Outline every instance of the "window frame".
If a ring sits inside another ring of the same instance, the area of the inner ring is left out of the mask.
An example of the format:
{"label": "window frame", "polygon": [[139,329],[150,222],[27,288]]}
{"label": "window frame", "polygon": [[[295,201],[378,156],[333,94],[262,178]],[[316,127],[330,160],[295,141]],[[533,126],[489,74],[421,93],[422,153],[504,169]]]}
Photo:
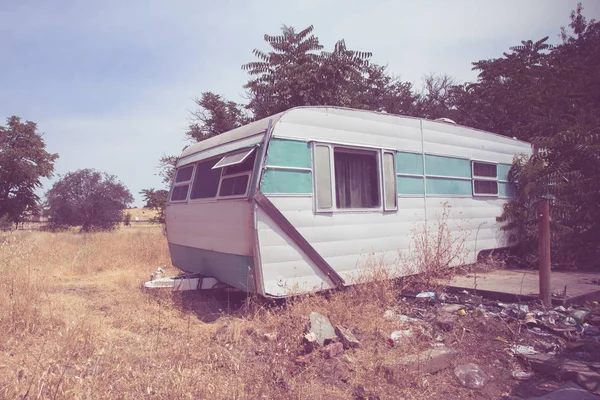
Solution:
{"label": "window frame", "polygon": [[[487,161],[481,160],[471,159],[471,171],[472,189],[472,193],[473,197],[499,197],[499,190],[498,167],[498,162]],[[496,193],[477,193],[475,187],[475,181],[490,181],[496,183]],[[494,165],[496,173],[494,177],[475,175],[475,163],[479,164]]]}
{"label": "window frame", "polygon": [[[383,211],[398,211],[398,190],[397,183],[396,160],[396,151],[382,149],[380,158],[381,162],[380,170],[381,172],[381,187],[382,195]],[[391,208],[386,204],[387,200],[386,191],[387,189],[385,181],[385,154],[390,154],[392,158],[392,170],[393,182],[394,204]]]}
{"label": "window frame", "polygon": [[[224,175],[224,168],[226,167],[221,167],[221,174],[219,184],[217,191],[217,196],[212,199],[229,199],[244,198],[248,196],[248,193],[251,182],[252,174],[253,170],[229,175]],[[238,194],[223,196],[220,195],[221,188],[223,181],[227,179],[239,177],[240,176],[248,176],[248,180],[244,194]]]}
{"label": "window frame", "polygon": [[[205,203],[214,202],[218,198],[218,194],[222,173],[222,168],[219,172],[219,181],[217,185],[217,191],[215,196],[211,197],[206,197],[192,198],[191,195],[193,189],[193,185],[198,171],[197,165],[202,163],[211,161],[218,162],[218,160],[222,159],[222,156],[216,156],[212,157],[198,161],[194,163],[195,167],[194,175],[191,182],[190,186],[191,190],[188,196],[188,202],[194,203],[198,203],[207,202]],[[212,171],[212,166],[211,169]]]}
{"label": "window frame", "polygon": [[[313,206],[316,213],[373,213],[389,211],[397,211],[398,207],[397,191],[395,175],[395,150],[370,147],[366,147],[342,144],[319,142],[313,140],[311,153],[313,170]],[[373,153],[376,157],[377,176],[379,203],[379,207],[367,208],[337,208],[337,202],[335,164],[335,150],[337,149],[349,152],[363,153]],[[331,208],[325,208],[319,207],[318,200],[318,194],[319,188],[317,181],[316,175],[318,171],[315,153],[315,148],[318,146],[327,147],[329,151],[329,166],[330,182],[331,200],[332,204]],[[383,155],[384,151],[393,154],[394,174],[394,182],[396,193],[396,207],[393,209],[386,209],[384,205],[385,199],[383,176]]]}
{"label": "window frame", "polygon": [[[247,198],[252,182],[252,175],[255,171],[256,167],[256,158],[250,170],[227,175],[224,175],[224,171],[228,166],[237,165],[242,163],[258,149],[256,145],[249,148],[241,149],[237,149],[230,152],[194,162],[193,167],[192,175],[190,180],[185,182],[178,182],[173,184],[169,196],[169,203],[181,203],[185,202],[192,203],[209,203],[221,200],[240,199]],[[219,182],[215,196],[210,197],[191,199],[191,194],[193,183],[196,177],[197,169],[197,165],[201,163],[210,161],[213,160],[216,162],[211,169],[219,169]],[[223,180],[236,177],[243,175],[248,175],[248,181],[244,194],[224,196],[220,196],[221,187]],[[214,168],[218,163],[230,155],[244,152],[245,150],[249,153],[240,161],[236,163],[221,166],[217,168]],[[187,196],[185,200],[179,200],[171,201],[172,192],[175,186],[182,186],[189,185]],[[179,168],[184,168],[189,165],[186,165]],[[176,181],[174,176],[173,181]]]}
{"label": "window frame", "polygon": [[[176,169],[175,174],[173,178],[173,183],[169,195],[169,203],[182,203],[188,201],[191,191],[191,185],[194,179],[196,170],[196,163],[188,164],[180,167]],[[185,199],[177,200],[172,200],[172,196],[174,191],[176,187],[181,187],[183,186],[188,186],[187,193]],[[191,166],[192,170],[191,176],[189,180],[177,182],[177,174],[180,170],[185,168],[189,168]]]}

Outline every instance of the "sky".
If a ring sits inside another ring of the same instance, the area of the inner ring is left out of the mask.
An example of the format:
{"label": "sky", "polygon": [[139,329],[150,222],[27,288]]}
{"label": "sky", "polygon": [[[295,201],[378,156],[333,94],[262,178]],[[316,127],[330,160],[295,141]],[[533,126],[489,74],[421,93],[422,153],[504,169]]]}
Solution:
{"label": "sky", "polygon": [[[251,1],[159,0],[114,0],[92,1],[66,0],[0,0],[0,126],[12,115],[36,122],[50,152],[61,155],[55,165],[55,179],[43,181],[43,193],[59,175],[83,168],[93,168],[117,176],[136,197],[135,205],[143,206],[139,191],[146,188],[163,188],[157,167],[160,156],[178,154],[189,143],[184,136],[195,97],[206,91],[212,91],[234,101],[244,102],[243,84],[248,80],[240,65],[253,60],[252,49],[267,49],[263,34],[278,34],[282,25],[293,26],[300,30],[311,24],[325,48],[332,49],[336,41],[343,38],[350,49],[373,52],[373,62],[388,66],[389,72],[418,87],[424,73],[448,73],[459,82],[474,81],[477,75],[471,68],[474,61],[498,57],[522,40],[537,40],[548,35],[551,43],[558,43],[560,27],[569,24],[569,12],[576,7],[577,0],[481,1],[453,0],[394,1],[320,0]],[[600,18],[600,0],[582,1],[587,19]]]}

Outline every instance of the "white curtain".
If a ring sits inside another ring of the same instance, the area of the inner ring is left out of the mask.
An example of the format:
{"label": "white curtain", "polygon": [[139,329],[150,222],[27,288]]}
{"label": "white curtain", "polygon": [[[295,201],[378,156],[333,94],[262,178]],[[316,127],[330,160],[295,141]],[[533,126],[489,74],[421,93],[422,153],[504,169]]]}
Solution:
{"label": "white curtain", "polygon": [[336,203],[338,208],[376,208],[380,206],[379,195],[379,189],[377,167],[377,154],[373,154],[356,152],[349,152],[336,150],[334,156],[336,193],[337,199]]}

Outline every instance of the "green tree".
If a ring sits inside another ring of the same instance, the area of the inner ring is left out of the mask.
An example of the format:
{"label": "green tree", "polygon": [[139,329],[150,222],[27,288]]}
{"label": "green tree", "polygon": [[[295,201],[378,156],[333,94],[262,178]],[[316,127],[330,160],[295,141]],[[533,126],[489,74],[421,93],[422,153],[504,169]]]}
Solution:
{"label": "green tree", "polygon": [[593,263],[600,265],[597,261],[600,251],[600,124],[600,24],[593,20],[588,22],[582,14],[582,8],[581,4],[571,15],[570,29],[563,29],[561,35],[563,42],[555,46],[547,45],[547,37],[537,41],[524,41],[501,58],[473,63],[480,72],[477,82],[457,88],[453,100],[458,122],[510,136],[531,141],[538,150],[534,157],[517,159],[510,176],[517,189],[517,200],[506,206],[502,220],[511,221],[506,227],[518,233],[522,253],[531,263],[537,260],[537,231],[535,210],[530,205],[542,196],[550,195],[554,197],[551,214],[553,263]]}
{"label": "green tree", "polygon": [[123,211],[133,201],[133,197],[127,188],[122,183],[117,181],[115,176],[89,169],[83,169],[68,173],[60,178],[46,194],[51,226],[57,228],[68,226],[80,226],[82,232],[86,232],[98,230],[114,230],[123,219]]}
{"label": "green tree", "polygon": [[166,190],[156,190],[153,188],[149,189],[144,189],[139,192],[142,196],[143,201],[145,201],[144,207],[151,209],[157,212],[157,216],[151,220],[152,222],[163,223],[165,222],[165,213],[169,192]]}
{"label": "green tree", "polygon": [[59,154],[53,154],[46,151],[42,134],[37,132],[37,125],[29,120],[23,123],[19,117],[13,116],[7,119],[6,126],[0,126],[0,218],[17,224],[26,212],[33,212],[38,208],[39,197],[34,191],[41,187],[40,178],[51,178],[54,164]]}
{"label": "green tree", "polygon": [[411,90],[411,85],[389,75],[385,67],[371,63],[371,52],[351,50],[343,39],[336,42],[332,51],[324,51],[318,39],[313,33],[313,25],[298,32],[292,27],[283,26],[281,35],[265,35],[264,39],[270,48],[268,53],[256,48],[252,53],[259,59],[243,65],[242,69],[248,72],[250,78],[245,86],[249,99],[247,107],[256,119],[263,118],[296,106],[322,105],[347,107],[377,111],[394,112],[412,115],[414,103],[416,99]]}

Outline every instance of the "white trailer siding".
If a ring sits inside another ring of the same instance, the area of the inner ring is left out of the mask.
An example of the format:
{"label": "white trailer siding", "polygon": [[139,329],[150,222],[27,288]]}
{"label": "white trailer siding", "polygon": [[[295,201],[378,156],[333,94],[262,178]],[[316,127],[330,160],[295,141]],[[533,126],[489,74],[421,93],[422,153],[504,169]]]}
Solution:
{"label": "white trailer siding", "polygon": [[[283,115],[275,126],[269,149],[261,190],[310,244],[348,284],[354,283],[359,276],[369,274],[369,269],[385,266],[393,277],[414,273],[414,238],[426,223],[431,233],[446,207],[449,212],[447,224],[454,236],[464,237],[464,252],[455,262],[474,262],[480,250],[507,247],[507,235],[496,221],[509,194],[506,174],[515,155],[532,151],[528,144],[485,132],[448,124],[367,112],[324,108],[295,109]],[[393,150],[396,156],[398,211],[350,211],[316,212],[313,196],[314,173],[309,163],[312,156],[311,143],[334,144],[359,148]],[[321,271],[265,213],[259,210],[257,216],[258,239],[265,294],[275,296],[331,288],[331,283]],[[499,197],[474,197],[472,190],[472,160],[497,163]]]}
{"label": "white trailer siding", "polygon": [[[314,214],[312,210],[312,197],[292,197],[270,196],[270,199],[303,236],[336,271],[350,284],[355,283],[355,278],[371,269],[384,265],[389,268],[392,275],[399,276],[408,274],[407,266],[399,262],[407,258],[412,236],[411,231],[418,222],[424,220],[423,200],[416,198],[400,199],[398,213],[358,213]],[[320,270],[281,230],[264,212],[258,211],[258,235],[265,290],[266,294],[273,296],[282,296],[292,293],[331,288],[331,284]]]}

